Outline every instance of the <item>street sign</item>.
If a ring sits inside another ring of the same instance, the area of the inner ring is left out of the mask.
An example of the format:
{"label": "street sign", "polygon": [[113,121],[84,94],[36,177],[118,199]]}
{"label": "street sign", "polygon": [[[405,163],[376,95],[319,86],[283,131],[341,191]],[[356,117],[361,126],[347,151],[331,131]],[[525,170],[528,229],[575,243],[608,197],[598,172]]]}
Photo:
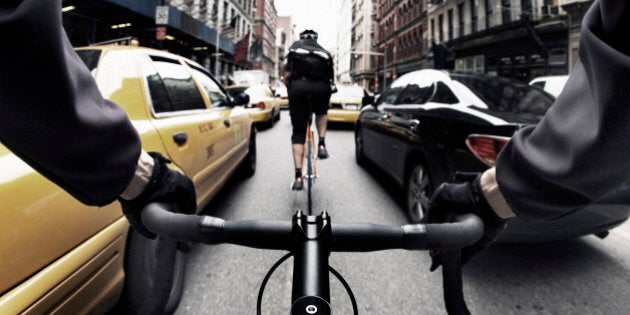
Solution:
{"label": "street sign", "polygon": [[156,9],[155,21],[156,25],[164,25],[168,24],[169,7],[167,6],[157,6]]}

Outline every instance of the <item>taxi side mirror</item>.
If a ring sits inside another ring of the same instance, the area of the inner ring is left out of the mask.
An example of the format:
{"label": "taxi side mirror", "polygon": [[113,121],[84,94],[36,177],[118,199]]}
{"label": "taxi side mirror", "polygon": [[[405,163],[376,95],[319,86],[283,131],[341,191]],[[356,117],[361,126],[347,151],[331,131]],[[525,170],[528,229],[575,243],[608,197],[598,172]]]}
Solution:
{"label": "taxi side mirror", "polygon": [[240,92],[233,96],[234,105],[238,106],[241,105],[245,105],[249,104],[250,98],[248,94],[244,92]]}

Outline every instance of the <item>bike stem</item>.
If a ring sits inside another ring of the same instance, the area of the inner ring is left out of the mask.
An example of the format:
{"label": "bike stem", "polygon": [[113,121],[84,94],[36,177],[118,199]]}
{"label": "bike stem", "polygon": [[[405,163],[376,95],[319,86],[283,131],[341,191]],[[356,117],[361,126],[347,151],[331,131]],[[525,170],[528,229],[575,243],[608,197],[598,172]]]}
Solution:
{"label": "bike stem", "polygon": [[327,213],[323,212],[317,216],[305,215],[299,210],[293,217],[292,227],[294,264],[293,275],[292,305],[291,314],[326,315],[331,314],[328,263],[332,233],[331,231],[330,218]]}

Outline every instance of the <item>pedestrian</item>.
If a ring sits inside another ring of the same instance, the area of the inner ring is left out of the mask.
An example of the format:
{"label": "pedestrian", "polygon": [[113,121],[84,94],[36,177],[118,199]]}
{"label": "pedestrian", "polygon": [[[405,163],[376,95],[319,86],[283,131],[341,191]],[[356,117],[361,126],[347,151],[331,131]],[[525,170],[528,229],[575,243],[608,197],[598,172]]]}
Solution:
{"label": "pedestrian", "polygon": [[315,113],[315,122],[318,133],[318,142],[317,157],[324,160],[329,157],[325,141],[327,126],[327,114],[331,94],[335,91],[334,80],[333,60],[331,54],[317,43],[318,35],[315,31],[308,29],[300,33],[300,39],[290,46],[284,75],[285,81],[288,91],[289,105],[292,127],[291,143],[295,170],[295,178],[292,185],[292,190],[303,190],[302,167],[307,124],[311,117],[311,113]]}

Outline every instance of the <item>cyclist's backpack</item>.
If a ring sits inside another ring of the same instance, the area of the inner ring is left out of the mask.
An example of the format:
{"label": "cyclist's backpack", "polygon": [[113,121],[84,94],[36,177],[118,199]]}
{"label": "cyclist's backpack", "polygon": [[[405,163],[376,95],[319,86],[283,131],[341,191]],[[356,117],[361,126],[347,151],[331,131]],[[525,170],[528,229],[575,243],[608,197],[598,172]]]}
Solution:
{"label": "cyclist's backpack", "polygon": [[310,51],[303,48],[291,49],[288,57],[291,64],[292,77],[297,78],[306,78],[311,80],[326,81],[332,78],[332,73],[330,73],[331,65],[332,61],[329,55],[323,51],[317,50]]}

